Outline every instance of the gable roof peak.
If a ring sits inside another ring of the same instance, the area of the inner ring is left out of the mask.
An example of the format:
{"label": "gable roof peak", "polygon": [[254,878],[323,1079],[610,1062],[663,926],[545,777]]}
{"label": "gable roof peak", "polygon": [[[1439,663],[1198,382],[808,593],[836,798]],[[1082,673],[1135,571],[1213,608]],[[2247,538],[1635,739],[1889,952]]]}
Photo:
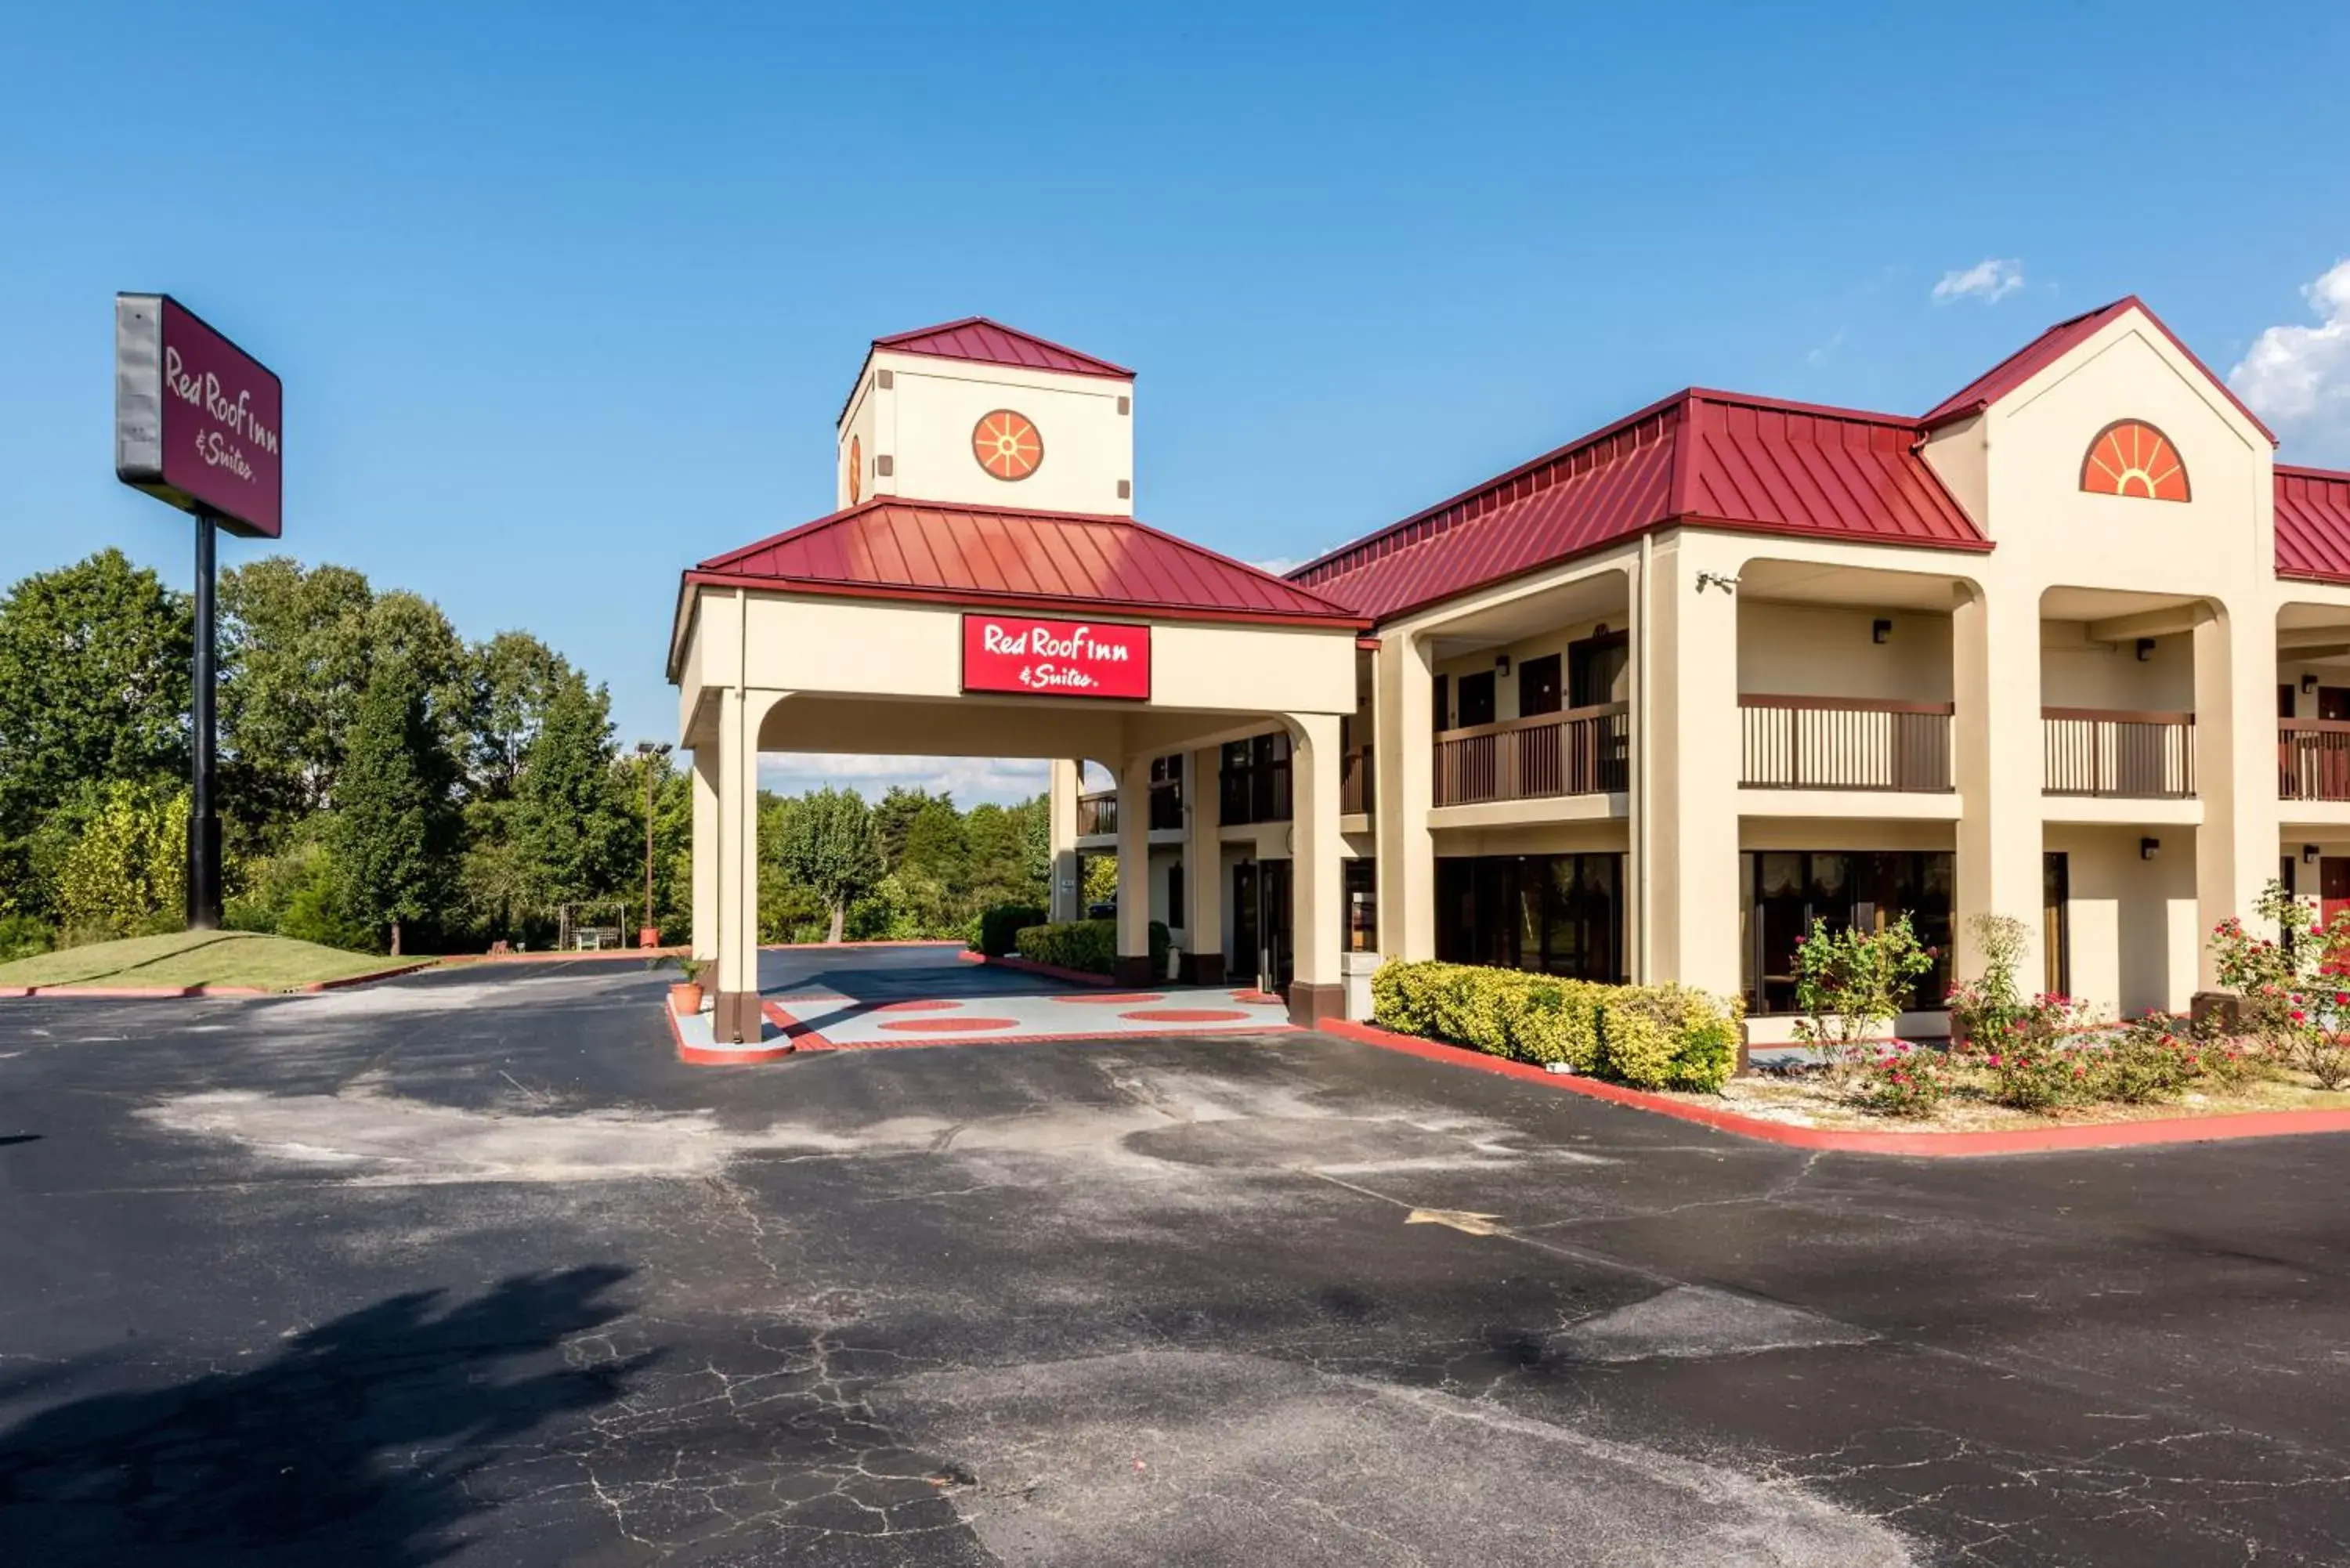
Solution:
{"label": "gable roof peak", "polygon": [[871,349],[1131,380],[1133,370],[980,315],[970,317],[871,339]]}

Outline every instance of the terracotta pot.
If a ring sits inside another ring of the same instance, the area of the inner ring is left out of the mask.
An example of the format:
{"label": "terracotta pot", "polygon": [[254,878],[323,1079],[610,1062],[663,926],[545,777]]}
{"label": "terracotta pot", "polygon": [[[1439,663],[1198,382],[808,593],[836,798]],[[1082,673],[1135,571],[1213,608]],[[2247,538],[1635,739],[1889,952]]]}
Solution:
{"label": "terracotta pot", "polygon": [[670,988],[670,996],[672,1008],[678,1013],[690,1016],[698,1013],[701,1010],[703,998],[703,986],[698,981],[674,983]]}

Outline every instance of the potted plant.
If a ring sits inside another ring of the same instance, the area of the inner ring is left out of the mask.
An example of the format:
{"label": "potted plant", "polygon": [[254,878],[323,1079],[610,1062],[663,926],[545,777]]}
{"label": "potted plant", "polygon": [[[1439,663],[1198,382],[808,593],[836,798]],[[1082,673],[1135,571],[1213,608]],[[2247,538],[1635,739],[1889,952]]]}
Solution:
{"label": "potted plant", "polygon": [[677,962],[684,979],[670,987],[671,1004],[676,1012],[689,1016],[701,1012],[703,997],[703,990],[700,978],[706,966],[706,961],[682,956]]}

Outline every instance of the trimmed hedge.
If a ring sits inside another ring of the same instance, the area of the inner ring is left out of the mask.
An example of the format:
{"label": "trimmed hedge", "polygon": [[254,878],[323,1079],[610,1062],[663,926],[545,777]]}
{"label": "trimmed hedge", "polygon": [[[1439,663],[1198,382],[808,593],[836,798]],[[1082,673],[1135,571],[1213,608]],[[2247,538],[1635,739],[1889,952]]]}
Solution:
{"label": "trimmed hedge", "polygon": [[[1115,972],[1117,951],[1117,921],[1113,919],[1097,919],[1069,922],[1031,925],[1018,929],[1015,939],[1017,955],[1025,960],[1059,968],[1109,975]],[[1153,976],[1163,975],[1171,938],[1164,922],[1151,921],[1149,937]]]}
{"label": "trimmed hedge", "polygon": [[1021,929],[1040,926],[1048,920],[1048,910],[1027,904],[1005,904],[990,907],[975,918],[968,942],[970,949],[985,956],[1002,957],[1014,951]]}
{"label": "trimmed hedge", "polygon": [[1576,1072],[1640,1088],[1717,1092],[1738,1067],[1742,1005],[1678,986],[1613,986],[1473,965],[1428,961],[1387,963],[1372,978],[1375,1023],[1532,1064],[1563,1063]]}

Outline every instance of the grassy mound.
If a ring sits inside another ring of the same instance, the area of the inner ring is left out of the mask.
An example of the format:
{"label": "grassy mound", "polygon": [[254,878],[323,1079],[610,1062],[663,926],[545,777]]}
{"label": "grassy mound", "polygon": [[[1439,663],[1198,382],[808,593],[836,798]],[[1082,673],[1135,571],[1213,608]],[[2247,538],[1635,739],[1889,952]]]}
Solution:
{"label": "grassy mound", "polygon": [[0,988],[65,985],[182,987],[214,985],[284,990],[384,969],[396,961],[380,955],[351,952],[274,935],[234,931],[191,931],[90,944],[0,964]]}

